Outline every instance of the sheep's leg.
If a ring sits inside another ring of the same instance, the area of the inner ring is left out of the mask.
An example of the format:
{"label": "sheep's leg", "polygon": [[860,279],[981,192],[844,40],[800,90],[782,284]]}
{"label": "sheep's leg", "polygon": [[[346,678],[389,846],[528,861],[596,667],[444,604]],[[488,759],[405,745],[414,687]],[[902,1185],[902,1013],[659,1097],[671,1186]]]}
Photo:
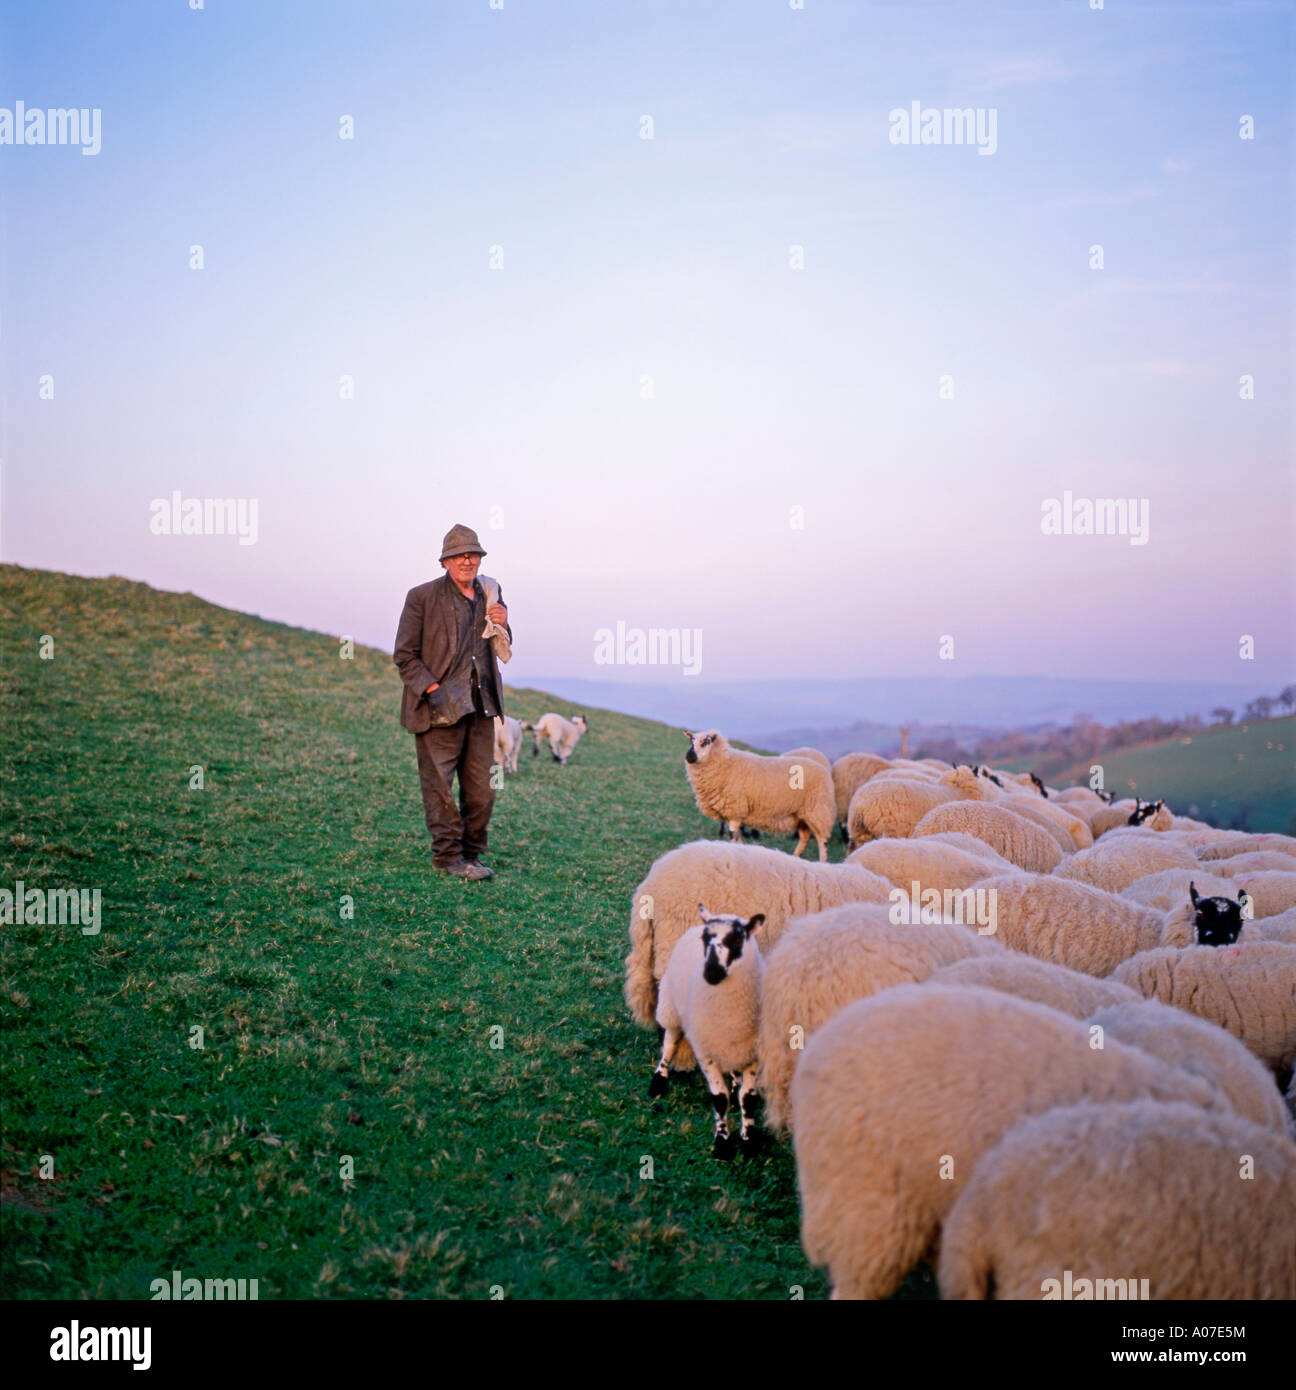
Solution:
{"label": "sheep's leg", "polygon": [[815,837],[819,852],[819,860],[821,863],[828,861],[827,844],[823,837],[816,835]]}
{"label": "sheep's leg", "polygon": [[753,1067],[742,1073],[738,1101],[741,1114],[740,1145],[742,1152],[746,1155],[750,1155],[755,1151],[757,1135],[755,1127],[756,1088],[757,1069]]}
{"label": "sheep's leg", "polygon": [[650,1097],[657,1097],[665,1093],[668,1087],[670,1063],[677,1048],[681,1035],[678,1030],[660,1030],[664,1033],[662,1055],[653,1073],[649,1093]]}
{"label": "sheep's leg", "polygon": [[702,1069],[711,1098],[715,1116],[715,1135],[712,1157],[730,1160],[734,1152],[734,1139],[728,1127],[729,1090],[723,1073],[714,1061],[705,1061],[699,1057],[699,1065]]}
{"label": "sheep's leg", "polygon": [[735,842],[740,842],[742,837],[742,825],[740,820],[730,820],[727,822],[730,833],[730,838]]}
{"label": "sheep's leg", "polygon": [[803,824],[798,824],[798,843],[793,853],[794,857],[798,857],[802,855],[807,845],[811,835],[809,828]]}

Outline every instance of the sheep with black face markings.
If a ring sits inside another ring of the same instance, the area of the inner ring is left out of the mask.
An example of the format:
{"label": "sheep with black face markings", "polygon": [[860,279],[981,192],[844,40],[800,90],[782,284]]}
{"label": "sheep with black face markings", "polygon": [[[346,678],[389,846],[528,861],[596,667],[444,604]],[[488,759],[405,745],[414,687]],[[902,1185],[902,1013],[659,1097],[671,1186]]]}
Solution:
{"label": "sheep with black face markings", "polygon": [[713,730],[703,733],[687,733],[691,744],[685,756],[686,770],[699,809],[706,816],[725,822],[736,841],[743,826],[778,834],[795,832],[799,839],[793,855],[800,857],[812,835],[817,841],[820,862],[827,862],[827,845],[836,817],[831,773],[825,761],[810,757],[769,757],[733,749],[720,732]]}
{"label": "sheep with black face markings", "polygon": [[[763,912],[762,941],[771,950],[785,924],[792,918],[857,901],[888,903],[892,888],[890,881],[857,865],[808,863],[765,847],[704,840],[685,844],[659,857],[636,889],[631,903],[630,948],[625,964],[625,996],[634,1020],[649,1028],[653,1024],[660,984],[676,941],[697,921],[695,909],[699,899],[745,916]],[[693,1066],[693,1052],[684,1040],[671,1061],[678,1071]]]}
{"label": "sheep with black face markings", "polygon": [[764,963],[753,934],[765,920],[761,913],[746,919],[739,916],[710,914],[699,902],[700,925],[691,928],[677,942],[661,982],[655,1018],[663,1033],[662,1055],[651,1077],[650,1096],[660,1096],[667,1090],[672,1060],[686,1038],[706,1081],[715,1114],[714,1158],[732,1158],[734,1140],[728,1129],[729,1077],[739,1076],[738,1103],[741,1120],[739,1143],[745,1154],[753,1149],[758,1032]]}

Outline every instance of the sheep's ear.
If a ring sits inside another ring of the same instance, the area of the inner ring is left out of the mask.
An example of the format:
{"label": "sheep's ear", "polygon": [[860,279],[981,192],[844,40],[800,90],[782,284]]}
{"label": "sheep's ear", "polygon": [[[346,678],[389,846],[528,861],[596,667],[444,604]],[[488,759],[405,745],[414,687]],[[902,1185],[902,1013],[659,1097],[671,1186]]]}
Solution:
{"label": "sheep's ear", "polygon": [[1165,802],[1163,798],[1159,798],[1155,804],[1156,811],[1165,807]]}
{"label": "sheep's ear", "polygon": [[1247,917],[1247,910],[1251,904],[1251,900],[1250,896],[1245,889],[1241,889],[1238,894],[1237,903],[1242,912],[1243,917]]}
{"label": "sheep's ear", "polygon": [[1189,888],[1190,894],[1190,899],[1193,906],[1196,907],[1199,901],[1199,896],[1195,887],[1195,883],[1190,882]]}
{"label": "sheep's ear", "polygon": [[744,933],[749,936],[761,925],[765,922],[765,914],[761,913],[757,913],[748,921],[744,925]]}

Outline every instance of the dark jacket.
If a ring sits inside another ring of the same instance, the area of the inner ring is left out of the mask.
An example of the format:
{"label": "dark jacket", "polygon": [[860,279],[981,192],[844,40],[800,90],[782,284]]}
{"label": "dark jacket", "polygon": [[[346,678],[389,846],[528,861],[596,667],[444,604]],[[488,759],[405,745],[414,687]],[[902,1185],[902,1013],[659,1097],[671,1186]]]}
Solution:
{"label": "dark jacket", "polygon": [[[433,727],[449,726],[475,709],[467,690],[442,687],[425,696],[428,685],[444,682],[457,660],[457,624],[451,578],[446,575],[409,590],[397,630],[393,659],[404,683],[400,721],[408,732],[419,734]],[[501,715],[503,685],[492,646],[485,643],[487,671],[482,673],[483,682],[489,676]],[[480,574],[476,583],[480,593]]]}

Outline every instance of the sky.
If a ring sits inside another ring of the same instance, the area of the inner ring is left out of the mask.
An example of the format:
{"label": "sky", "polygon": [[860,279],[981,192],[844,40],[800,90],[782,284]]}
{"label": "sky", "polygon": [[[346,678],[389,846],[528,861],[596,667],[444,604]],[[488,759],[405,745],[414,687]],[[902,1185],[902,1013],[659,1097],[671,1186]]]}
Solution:
{"label": "sky", "polygon": [[[87,575],[116,574],[389,649],[406,589],[440,575],[440,536],[458,522],[477,528],[513,619],[512,682],[547,674],[605,679],[1028,675],[1287,683],[1296,673],[1296,437],[1292,4],[882,3],[523,0],[409,3],[157,2],[0,4],[0,107],[99,109],[101,148],[0,143],[3,389],[0,559]],[[701,635],[697,671],[601,663],[598,631],[620,625]],[[154,501],[174,495],[256,502],[257,536],[158,534]],[[1047,503],[1130,498],[1144,534],[1044,534]],[[898,143],[912,103],[980,112],[994,145]]]}

